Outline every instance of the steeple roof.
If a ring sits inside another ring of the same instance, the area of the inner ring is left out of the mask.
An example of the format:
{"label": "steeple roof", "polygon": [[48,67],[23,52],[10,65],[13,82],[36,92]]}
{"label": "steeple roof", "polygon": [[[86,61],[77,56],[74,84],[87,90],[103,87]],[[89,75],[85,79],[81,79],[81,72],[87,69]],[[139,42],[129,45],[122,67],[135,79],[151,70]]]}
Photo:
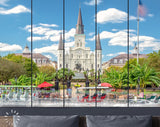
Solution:
{"label": "steeple roof", "polygon": [[98,35],[96,43],[96,50],[102,50],[101,45],[99,32],[98,31]]}
{"label": "steeple roof", "polygon": [[25,49],[24,47],[23,53],[26,54],[30,53],[29,47],[28,47],[26,43]]}
{"label": "steeple roof", "polygon": [[81,8],[79,8],[79,13],[76,27],[76,34],[84,34],[84,26],[82,20]]}
{"label": "steeple roof", "polygon": [[63,45],[62,34],[60,34],[60,38],[59,43],[58,50],[63,50]]}
{"label": "steeple roof", "polygon": [[138,53],[138,49],[135,43],[135,46],[133,50],[132,54],[137,54]]}

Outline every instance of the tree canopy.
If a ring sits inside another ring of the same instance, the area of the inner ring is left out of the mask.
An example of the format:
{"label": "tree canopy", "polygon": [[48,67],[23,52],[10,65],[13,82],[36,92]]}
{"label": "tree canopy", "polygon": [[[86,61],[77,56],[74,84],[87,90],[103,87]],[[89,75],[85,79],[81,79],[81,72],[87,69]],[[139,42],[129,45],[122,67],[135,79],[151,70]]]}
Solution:
{"label": "tree canopy", "polygon": [[[26,71],[26,75],[29,77],[31,77],[31,59],[29,58],[23,57],[20,55],[18,56],[14,54],[8,54],[8,55],[4,57],[6,59],[10,61],[14,61],[13,62],[22,64],[22,65]],[[35,62],[33,60],[32,62],[32,68],[33,74],[37,72],[38,70],[38,68]]]}
{"label": "tree canopy", "polygon": [[1,82],[7,83],[9,80],[9,79],[17,77],[17,78],[21,75],[25,74],[26,72],[26,71],[23,66],[22,64],[13,62],[2,58],[0,58],[0,78]]}

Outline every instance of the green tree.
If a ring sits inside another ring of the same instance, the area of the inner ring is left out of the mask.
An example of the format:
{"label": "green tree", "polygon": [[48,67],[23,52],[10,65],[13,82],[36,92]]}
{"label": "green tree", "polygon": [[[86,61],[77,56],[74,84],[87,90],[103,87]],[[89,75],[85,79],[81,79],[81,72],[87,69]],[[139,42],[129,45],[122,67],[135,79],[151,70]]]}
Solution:
{"label": "green tree", "polygon": [[25,74],[26,72],[23,66],[21,65],[23,64],[12,62],[13,61],[9,61],[5,59],[0,59],[0,80],[5,83],[6,83],[10,80],[8,79],[15,78],[15,75],[18,79],[19,76]]}
{"label": "green tree", "polygon": [[137,64],[139,65],[134,66],[136,65],[131,65],[132,68],[130,72],[130,80],[132,80],[136,85],[139,77],[140,81],[140,86],[141,88],[145,88],[147,84],[148,85],[151,85],[152,87],[154,86],[158,87],[160,84],[160,78],[158,76],[159,72],[156,72],[154,69],[154,68],[149,67],[148,64],[141,65]]}
{"label": "green tree", "polygon": [[44,82],[44,81],[48,81],[47,78],[47,74],[41,72],[36,74],[38,75],[35,77],[36,76],[32,77],[35,79],[34,82],[35,80],[34,84],[37,85],[38,85]]}
{"label": "green tree", "polygon": [[[130,59],[129,62],[129,69],[132,69],[132,65],[137,65],[137,59],[136,58],[134,59]],[[139,58],[139,65],[143,65],[147,63],[148,63],[147,59],[145,58]],[[128,69],[128,60],[123,67],[122,70],[124,69]]]}
{"label": "green tree", "polygon": [[39,72],[45,74],[46,76],[46,80],[49,81],[50,81],[54,79],[54,74],[56,71],[56,69],[54,67],[50,66],[43,66],[39,67]]}
{"label": "green tree", "polygon": [[[65,82],[67,79],[72,80],[73,76],[75,76],[74,72],[71,70],[67,70],[69,69],[65,68],[64,74],[64,78]],[[63,81],[63,68],[59,70],[57,71],[59,72],[55,72],[53,75],[54,79],[56,78],[56,75],[59,81]]]}
{"label": "green tree", "polygon": [[127,71],[117,70],[115,69],[117,68],[112,68],[108,71],[109,70],[105,70],[104,74],[105,76],[105,78],[102,78],[101,81],[104,82],[110,83],[114,88],[120,88],[124,87],[127,83],[126,80],[127,82]]}
{"label": "green tree", "polygon": [[155,52],[148,54],[148,56],[147,60],[149,64],[149,66],[155,68],[156,71],[159,72],[160,72],[160,50],[157,52],[153,51]]}
{"label": "green tree", "polygon": [[16,82],[14,78],[13,78],[8,81],[12,81],[10,82],[14,85],[18,85],[27,86],[31,85],[31,77],[27,77],[26,75],[21,75],[17,80]]}
{"label": "green tree", "polygon": [[[4,57],[6,59],[17,63],[22,64],[26,71],[26,75],[29,77],[31,77],[31,59],[29,58],[23,57],[20,55],[18,56],[14,54],[8,54],[8,55]],[[32,71],[34,75],[36,72],[38,72],[38,68],[35,62],[33,60],[32,63]]]}

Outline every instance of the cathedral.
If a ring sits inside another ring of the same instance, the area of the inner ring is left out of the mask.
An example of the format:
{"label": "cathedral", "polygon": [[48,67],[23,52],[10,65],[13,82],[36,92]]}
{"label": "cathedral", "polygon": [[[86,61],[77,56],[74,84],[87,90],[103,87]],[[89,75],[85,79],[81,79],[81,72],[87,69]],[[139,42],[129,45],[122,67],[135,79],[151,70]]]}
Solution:
{"label": "cathedral", "polygon": [[[85,47],[85,41],[84,26],[82,20],[81,8],[80,7],[79,12],[78,19],[76,27],[76,32],[74,36],[74,47],[70,47],[68,53],[65,53],[65,68],[67,68],[71,70],[79,72],[83,72],[87,70],[87,69],[90,70],[95,69],[95,53],[91,52],[90,47]],[[97,57],[97,70],[102,69],[102,51],[100,39],[99,32],[98,34],[96,44]],[[63,44],[62,35],[60,35],[60,37],[58,49],[58,69],[64,68],[63,67]]]}

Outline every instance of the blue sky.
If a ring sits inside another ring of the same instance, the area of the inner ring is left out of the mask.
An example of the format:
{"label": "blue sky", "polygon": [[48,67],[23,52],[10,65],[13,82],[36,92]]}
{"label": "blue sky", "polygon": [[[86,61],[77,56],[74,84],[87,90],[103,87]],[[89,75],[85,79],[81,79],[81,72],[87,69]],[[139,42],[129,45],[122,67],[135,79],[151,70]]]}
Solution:
{"label": "blue sky", "polygon": [[[30,0],[0,0],[0,55],[6,55],[9,53],[21,53],[26,44],[30,47],[30,41],[31,7]],[[126,47],[127,41],[127,30],[127,0],[98,0],[98,14],[97,12],[98,19],[97,21],[101,39],[102,50],[103,58],[103,62],[107,61],[113,57],[119,54],[128,52]],[[63,27],[63,6],[62,0],[33,0],[33,51],[36,52],[41,53],[53,60],[57,60],[57,51],[59,36],[62,31]],[[66,6],[65,16],[66,20],[65,24],[66,28],[66,50],[68,50],[70,46],[74,46],[74,37],[75,29],[77,21],[79,8],[81,5],[82,16],[86,37],[86,47],[90,47],[93,52],[95,47],[94,40],[94,32],[95,28],[94,21],[95,12],[94,7],[94,0],[66,0]],[[160,49],[160,7],[159,9],[160,1],[158,0],[142,0],[143,5],[145,5],[147,12],[145,17],[140,17],[140,53],[149,53]],[[137,0],[130,0],[130,54],[134,46],[137,41],[137,23],[136,19],[137,15]]]}

